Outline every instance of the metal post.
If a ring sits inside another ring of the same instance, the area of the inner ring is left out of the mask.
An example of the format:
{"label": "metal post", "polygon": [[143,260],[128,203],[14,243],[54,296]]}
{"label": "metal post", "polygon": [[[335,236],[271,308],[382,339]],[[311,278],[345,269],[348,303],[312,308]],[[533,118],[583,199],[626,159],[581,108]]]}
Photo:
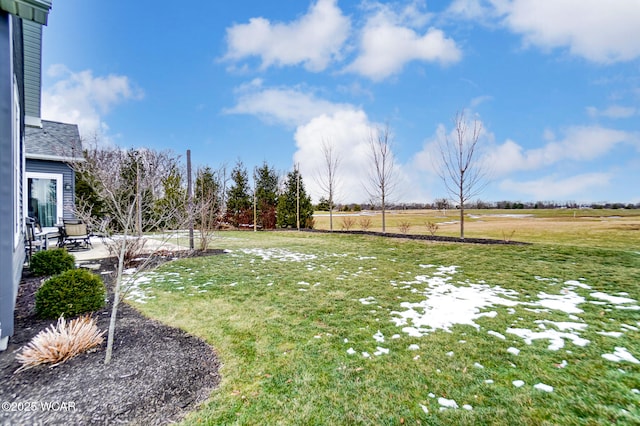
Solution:
{"label": "metal post", "polygon": [[193,209],[193,200],[192,181],[191,158],[191,152],[188,148],[187,153],[187,187],[188,197],[189,231],[189,246],[190,250],[194,250],[194,232]]}

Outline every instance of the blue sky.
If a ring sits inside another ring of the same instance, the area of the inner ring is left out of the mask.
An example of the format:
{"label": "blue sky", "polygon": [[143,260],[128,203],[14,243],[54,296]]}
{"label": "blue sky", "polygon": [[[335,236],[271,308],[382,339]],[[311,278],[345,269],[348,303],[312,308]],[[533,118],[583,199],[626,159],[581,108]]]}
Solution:
{"label": "blue sky", "polygon": [[284,173],[298,163],[308,189],[316,200],[321,194],[316,180],[322,169],[321,143],[331,144],[340,158],[338,202],[367,202],[364,185],[371,163],[366,152],[372,130],[388,125],[392,135],[398,185],[392,194],[395,201],[427,202],[448,195],[435,170],[438,142],[452,135],[454,115],[461,110],[482,125],[479,163],[491,168],[491,179],[479,198],[489,201],[507,200],[602,201],[640,202],[640,4],[635,0],[478,0],[377,2],[336,0],[272,1],[237,0],[232,2],[194,1],[177,7],[175,2],[68,0],[55,0],[43,38],[43,118],[78,124],[85,139],[97,134],[103,144],[173,150],[179,156],[191,148],[194,164],[216,167],[242,160],[249,170],[265,161]]}

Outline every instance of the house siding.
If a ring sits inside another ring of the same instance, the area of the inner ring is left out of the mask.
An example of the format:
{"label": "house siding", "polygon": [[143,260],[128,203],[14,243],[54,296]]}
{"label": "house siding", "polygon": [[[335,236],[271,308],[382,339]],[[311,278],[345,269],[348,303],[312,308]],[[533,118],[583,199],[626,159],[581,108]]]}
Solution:
{"label": "house siding", "polygon": [[[52,161],[31,159],[27,159],[26,166],[26,172],[48,173],[63,174],[63,217],[65,219],[72,219],[76,218],[74,208],[75,204],[74,190],[75,192],[74,171],[68,164],[57,161]],[[66,190],[64,187],[69,183],[72,189]]]}
{"label": "house siding", "polygon": [[[15,146],[14,141],[12,112],[14,105],[13,88],[14,74],[19,86],[20,109],[24,109],[22,86],[22,32],[21,20],[15,18],[3,11],[0,11],[0,95],[0,155],[0,218],[4,218],[0,223],[0,350],[6,344],[7,338],[14,333],[14,311],[16,298],[25,256],[22,199],[22,180],[16,181],[14,162],[16,149],[19,151],[22,160],[24,119],[21,115],[19,144]],[[17,221],[21,224],[19,233],[17,238],[14,227]],[[21,160],[19,168],[24,164]],[[21,176],[25,170],[20,170]]]}
{"label": "house siding", "polygon": [[24,65],[25,115],[33,117],[40,117],[40,112],[41,62],[42,27],[38,24],[30,21],[25,21],[23,25],[24,37]]}

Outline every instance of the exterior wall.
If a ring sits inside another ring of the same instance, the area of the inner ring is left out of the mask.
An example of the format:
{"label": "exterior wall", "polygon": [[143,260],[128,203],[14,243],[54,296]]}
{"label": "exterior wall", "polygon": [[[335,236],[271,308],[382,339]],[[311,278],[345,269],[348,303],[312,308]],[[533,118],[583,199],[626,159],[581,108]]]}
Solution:
{"label": "exterior wall", "polygon": [[[68,219],[73,219],[76,217],[74,212],[75,204],[75,178],[74,171],[66,163],[54,161],[27,159],[26,162],[26,172],[49,173],[62,174],[63,176],[63,218]],[[64,187],[69,183],[72,189],[66,190]]]}
{"label": "exterior wall", "polygon": [[[24,100],[22,89],[22,50],[18,47],[22,45],[21,21],[0,10],[0,183],[0,219],[0,257],[0,350],[4,350],[9,336],[13,335],[13,319],[15,302],[25,256],[24,241],[24,226],[22,204],[22,181],[23,169]],[[20,106],[20,124],[17,130],[20,134],[18,138],[14,134],[14,77],[18,82]],[[16,167],[20,169],[16,180]],[[17,158],[19,164],[15,164]]]}
{"label": "exterior wall", "polygon": [[41,55],[42,33],[42,26],[37,23],[29,21],[24,21],[23,25],[24,37],[24,63],[25,61],[24,74],[25,106],[25,115],[32,117],[40,117],[40,98],[41,76]]}

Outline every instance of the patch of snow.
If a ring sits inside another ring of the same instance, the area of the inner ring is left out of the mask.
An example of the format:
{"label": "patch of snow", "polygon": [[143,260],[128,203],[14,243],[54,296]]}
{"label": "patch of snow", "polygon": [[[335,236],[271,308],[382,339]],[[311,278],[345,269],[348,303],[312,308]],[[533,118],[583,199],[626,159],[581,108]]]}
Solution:
{"label": "patch of snow", "polygon": [[569,280],[564,282],[565,285],[573,286],[574,287],[579,287],[588,290],[592,288],[588,285],[578,281],[574,280]]}
{"label": "patch of snow", "polygon": [[534,332],[528,329],[508,328],[506,333],[514,334],[524,339],[525,343],[529,345],[531,344],[533,340],[544,339],[548,339],[551,341],[548,347],[549,350],[557,350],[564,347],[564,339],[571,340],[575,345],[583,347],[587,345],[589,341],[575,334],[564,332],[559,332],[555,330],[549,330],[542,332]]}
{"label": "patch of snow", "polygon": [[428,414],[429,412],[428,408],[425,406],[421,404],[419,404],[419,405],[425,414]]}
{"label": "patch of snow", "polygon": [[613,354],[603,354],[602,357],[610,361],[617,362],[623,361],[627,361],[636,364],[640,364],[640,361],[634,357],[631,353],[629,353],[627,349],[623,347],[615,347],[615,350]]}
{"label": "patch of snow", "polygon": [[374,340],[375,340],[378,342],[383,343],[385,340],[384,335],[378,330],[373,336]]}
{"label": "patch of snow", "polygon": [[391,339],[399,339],[401,336],[399,334],[396,334],[392,335]]}
{"label": "patch of snow", "polygon": [[346,354],[352,355],[356,353],[356,352],[351,346],[346,352],[348,353]]}
{"label": "patch of snow", "polygon": [[511,354],[516,356],[519,355],[520,351],[520,350],[514,347],[509,347],[507,350],[507,352]]}
{"label": "patch of snow", "polygon": [[484,383],[489,384],[493,384],[494,382],[495,381],[491,379],[488,379],[484,380]]}
{"label": "patch of snow", "polygon": [[621,328],[634,331],[639,331],[639,328],[637,327],[626,324],[622,324],[621,327]]}
{"label": "patch of snow", "polygon": [[454,354],[454,352],[452,351],[448,352],[445,354],[450,357],[452,357]]}
{"label": "patch of snow", "polygon": [[609,337],[618,338],[622,336],[624,334],[621,332],[613,332],[597,331],[596,334],[598,334]]}
{"label": "patch of snow", "polygon": [[369,297],[358,299],[361,303],[365,305],[369,305],[375,303],[376,301],[374,297],[373,296],[369,296]]}
{"label": "patch of snow", "polygon": [[[447,283],[450,277],[434,277],[426,279],[428,286],[423,293],[427,297],[424,301],[416,303],[402,302],[400,306],[406,309],[402,312],[394,311],[390,313],[395,316],[392,320],[397,326],[406,326],[410,320],[414,326],[402,328],[404,332],[412,336],[421,336],[433,331],[440,329],[450,332],[453,325],[459,324],[470,325],[479,330],[479,326],[473,321],[487,315],[479,310],[495,305],[516,306],[519,302],[501,297],[501,296],[514,297],[517,293],[513,291],[486,285],[472,284],[468,286],[460,287]],[[450,268],[440,267],[442,274],[455,272],[455,267]]]}
{"label": "patch of snow", "polygon": [[533,386],[533,387],[538,390],[546,392],[553,392],[554,388],[552,386],[541,383],[539,383]]}
{"label": "patch of snow", "polygon": [[367,352],[362,352],[362,356],[365,358],[370,358],[370,354]]}
{"label": "patch of snow", "polygon": [[635,394],[640,394],[640,390],[639,390],[635,388],[634,388],[630,390],[632,391],[631,392]]}
{"label": "patch of snow", "polygon": [[542,292],[538,294],[539,301],[538,304],[544,307],[555,310],[559,310],[569,314],[581,313],[584,311],[576,306],[585,302],[584,297],[580,296],[571,290],[564,288],[561,295],[553,295]]}
{"label": "patch of snow", "polygon": [[466,410],[471,411],[473,410],[473,407],[471,405],[467,404],[463,405],[462,408]]}
{"label": "patch of snow", "polygon": [[378,346],[375,348],[377,349],[375,353],[374,351],[374,355],[379,356],[384,354],[388,354],[389,353],[389,349],[387,348],[385,348]]}
{"label": "patch of snow", "polygon": [[605,293],[601,292],[595,292],[590,294],[590,296],[600,300],[604,300],[616,305],[621,304],[627,304],[636,302],[634,299],[623,297],[609,295]]}
{"label": "patch of snow", "polygon": [[312,260],[317,258],[317,256],[312,254],[298,253],[292,252],[284,249],[272,248],[269,249],[255,248],[249,249],[240,249],[244,254],[253,255],[260,257],[266,261],[275,260],[284,261],[299,262]]}
{"label": "patch of snow", "polygon": [[524,381],[520,380],[516,380],[512,382],[513,386],[518,387],[516,388],[522,387],[525,383]]}
{"label": "patch of snow", "polygon": [[506,337],[500,333],[497,332],[492,330],[490,330],[486,333],[488,334],[496,337],[505,341]]}
{"label": "patch of snow", "polygon": [[582,330],[586,329],[588,325],[586,323],[566,322],[556,322],[548,320],[536,320],[535,323],[540,324],[544,323],[553,325],[562,331],[569,330]]}
{"label": "patch of snow", "polygon": [[435,398],[435,394],[434,394],[430,392],[428,395],[430,398]]}
{"label": "patch of snow", "polygon": [[481,364],[477,362],[475,362],[474,365],[474,367],[481,369],[482,369],[486,368]]}
{"label": "patch of snow", "polygon": [[451,399],[447,399],[439,396],[438,401],[439,405],[444,408],[450,408],[457,409],[458,405],[455,400]]}

